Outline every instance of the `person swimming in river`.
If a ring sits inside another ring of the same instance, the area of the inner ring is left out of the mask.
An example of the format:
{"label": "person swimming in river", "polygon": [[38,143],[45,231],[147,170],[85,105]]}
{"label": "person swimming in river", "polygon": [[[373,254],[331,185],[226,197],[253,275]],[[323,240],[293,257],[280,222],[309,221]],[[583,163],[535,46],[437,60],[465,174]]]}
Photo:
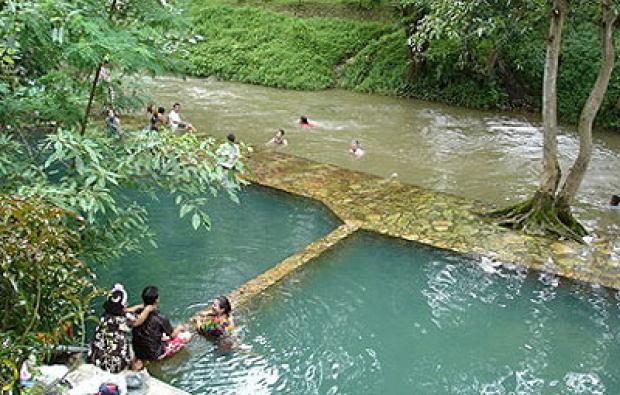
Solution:
{"label": "person swimming in river", "polygon": [[309,122],[308,118],[305,116],[301,116],[299,122],[302,127],[312,127],[316,125],[314,124]]}
{"label": "person swimming in river", "polygon": [[267,146],[281,146],[283,147],[288,146],[288,142],[286,138],[284,137],[285,133],[284,129],[280,129],[276,132],[275,136],[266,143]]}
{"label": "person swimming in river", "polygon": [[349,147],[349,153],[354,156],[357,157],[361,157],[366,152],[362,149],[360,141],[358,139],[354,139]]}

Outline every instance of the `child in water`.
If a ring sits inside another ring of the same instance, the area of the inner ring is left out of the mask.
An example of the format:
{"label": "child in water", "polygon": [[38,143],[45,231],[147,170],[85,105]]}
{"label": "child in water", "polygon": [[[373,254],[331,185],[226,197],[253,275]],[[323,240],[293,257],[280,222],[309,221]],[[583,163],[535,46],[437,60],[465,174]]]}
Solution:
{"label": "child in water", "polygon": [[235,326],[232,316],[232,307],[229,299],[225,296],[220,296],[214,300],[212,306],[205,311],[198,313],[194,318],[197,332],[202,335],[218,339],[223,338],[232,338],[234,335]]}
{"label": "child in water", "polygon": [[359,140],[356,139],[351,142],[349,149],[349,153],[354,156],[359,157],[363,155],[365,153],[361,146],[361,144]]}
{"label": "child in water", "polygon": [[305,116],[301,116],[299,122],[302,127],[312,127],[316,125],[314,124],[309,122],[308,118]]}
{"label": "child in water", "polygon": [[268,146],[280,146],[284,147],[288,146],[288,142],[286,138],[284,137],[285,133],[284,129],[279,129],[276,133],[276,135],[265,144]]}

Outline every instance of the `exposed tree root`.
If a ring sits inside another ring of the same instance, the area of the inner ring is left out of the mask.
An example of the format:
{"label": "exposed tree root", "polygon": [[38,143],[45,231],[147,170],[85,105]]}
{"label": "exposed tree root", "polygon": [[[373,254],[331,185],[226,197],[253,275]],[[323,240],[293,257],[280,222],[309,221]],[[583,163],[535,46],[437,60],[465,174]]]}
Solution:
{"label": "exposed tree root", "polygon": [[498,219],[498,224],[512,229],[521,230],[530,235],[547,236],[551,236],[573,240],[580,243],[584,243],[583,237],[588,234],[585,228],[573,217],[569,205],[558,201],[554,196],[542,192],[538,192],[530,200],[499,210],[494,211],[486,214],[487,216]]}

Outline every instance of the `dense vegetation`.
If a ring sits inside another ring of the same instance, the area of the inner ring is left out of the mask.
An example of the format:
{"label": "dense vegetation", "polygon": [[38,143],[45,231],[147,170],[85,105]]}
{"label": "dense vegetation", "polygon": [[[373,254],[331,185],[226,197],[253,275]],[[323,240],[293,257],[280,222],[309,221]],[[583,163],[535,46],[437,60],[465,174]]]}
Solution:
{"label": "dense vegetation", "polygon": [[[482,2],[455,2],[448,0],[404,0],[388,4],[381,0],[303,2],[298,0],[262,1],[253,5],[202,0],[188,3],[189,14],[165,1],[46,0],[38,2],[16,0],[1,2],[0,79],[0,254],[0,300],[4,301],[0,328],[0,377],[3,387],[20,363],[30,355],[42,358],[54,344],[67,341],[65,329],[82,327],[88,315],[90,299],[97,294],[90,265],[104,264],[150,240],[146,212],[125,193],[127,187],[148,193],[161,188],[174,194],[180,216],[190,218],[194,227],[209,226],[207,195],[223,192],[236,199],[235,178],[216,165],[215,140],[200,140],[191,134],[151,133],[126,124],[124,136],[109,136],[103,126],[101,111],[111,107],[126,113],[146,104],[136,73],[185,72],[289,89],[323,89],[333,87],[416,97],[481,108],[538,108],[541,100],[547,23],[541,3],[530,0],[509,0]],[[598,7],[582,6],[572,11],[584,15],[567,19],[559,79],[559,114],[564,121],[576,121],[601,61],[596,18]],[[618,127],[619,76],[614,75],[598,120],[599,126]]]}
{"label": "dense vegetation", "polygon": [[204,39],[192,47],[191,73],[200,76],[216,75],[222,78],[288,89],[301,89],[312,90],[328,88],[334,84],[334,69],[340,62],[364,48],[369,42],[386,33],[388,29],[377,24],[317,18],[311,19],[301,19],[289,17],[268,10],[249,8],[234,8],[223,6],[204,6],[192,13],[196,19],[195,32]]}
{"label": "dense vegetation", "polygon": [[[235,200],[240,180],[217,165],[218,140],[198,138],[190,133],[178,134],[164,128],[158,132],[142,130],[147,121],[127,122],[127,114],[136,109],[142,114],[146,98],[141,93],[141,80],[134,77],[136,73],[158,73],[177,70],[184,42],[165,38],[182,36],[184,20],[181,11],[169,5],[150,1],[49,0],[40,2],[12,1],[1,3],[0,24],[3,33],[0,42],[0,257],[0,298],[2,305],[0,324],[0,390],[15,387],[14,373],[28,356],[44,360],[56,345],[83,341],[84,323],[90,314],[90,300],[101,292],[95,287],[92,267],[118,260],[126,251],[138,249],[151,240],[146,210],[134,201],[128,189],[137,190],[147,195],[162,189],[173,194],[181,217],[188,218],[194,227],[209,227],[208,198],[211,194],[227,193]],[[103,112],[108,109],[120,111],[124,133],[112,133],[106,128]],[[74,339],[67,337],[70,328],[74,329]]]}
{"label": "dense vegetation", "polygon": [[[203,39],[190,49],[189,73],[201,76],[211,75],[231,80],[292,89],[324,89],[330,87],[340,87],[357,91],[406,96],[483,109],[520,109],[530,111],[540,110],[547,25],[544,13],[529,11],[517,19],[501,15],[501,6],[488,12],[488,20],[472,20],[454,27],[464,34],[449,32],[425,32],[432,39],[425,44],[422,72],[412,73],[407,43],[416,17],[416,10],[429,1],[373,2],[293,2],[284,0],[266,2],[201,0],[190,5],[196,31]],[[562,62],[559,78],[559,114],[561,122],[576,123],[584,101],[596,76],[601,51],[597,41],[598,26],[578,16],[569,20],[564,35]],[[620,95],[620,76],[615,73],[597,121],[597,126],[615,128],[620,127],[620,109],[617,102]],[[517,7],[511,0],[502,7]],[[575,13],[586,11],[575,9]]]}

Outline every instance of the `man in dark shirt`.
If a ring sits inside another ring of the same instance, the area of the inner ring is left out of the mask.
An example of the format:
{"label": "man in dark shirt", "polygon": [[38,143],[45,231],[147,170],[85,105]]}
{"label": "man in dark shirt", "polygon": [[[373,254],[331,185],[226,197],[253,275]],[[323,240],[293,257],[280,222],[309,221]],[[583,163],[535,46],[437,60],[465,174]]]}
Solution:
{"label": "man in dark shirt", "polygon": [[[142,361],[155,361],[160,360],[181,350],[190,340],[191,336],[182,325],[173,328],[168,318],[163,314],[157,310],[159,302],[158,288],[153,286],[147,286],[142,293],[142,297],[144,304],[144,309],[149,311],[148,316],[143,323],[133,328],[133,336],[132,343],[134,352],[137,360]],[[143,364],[137,361],[136,365],[139,367]]]}

